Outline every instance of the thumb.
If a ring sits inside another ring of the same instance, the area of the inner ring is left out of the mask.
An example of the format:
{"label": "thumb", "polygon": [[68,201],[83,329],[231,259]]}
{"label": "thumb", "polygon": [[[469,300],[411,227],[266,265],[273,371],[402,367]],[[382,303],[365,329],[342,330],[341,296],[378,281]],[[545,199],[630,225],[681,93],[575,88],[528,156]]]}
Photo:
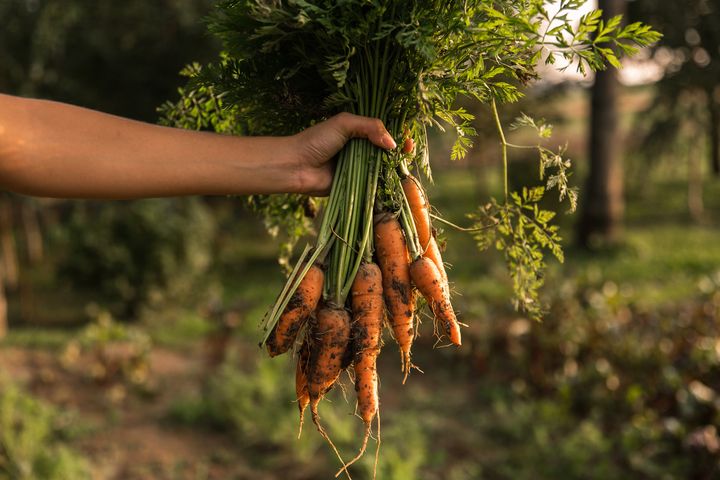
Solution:
{"label": "thumb", "polygon": [[340,113],[330,120],[335,123],[337,128],[346,139],[355,138],[366,138],[378,147],[386,149],[393,149],[397,147],[396,143],[385,127],[382,121],[376,118],[365,117],[348,113]]}

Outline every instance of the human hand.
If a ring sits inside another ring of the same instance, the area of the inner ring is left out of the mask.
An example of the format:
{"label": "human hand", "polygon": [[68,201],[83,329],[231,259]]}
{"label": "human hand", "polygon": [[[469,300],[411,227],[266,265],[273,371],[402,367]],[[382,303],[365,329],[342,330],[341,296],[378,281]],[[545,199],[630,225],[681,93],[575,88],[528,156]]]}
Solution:
{"label": "human hand", "polygon": [[300,192],[312,195],[327,195],[331,187],[335,163],[331,161],[351,138],[366,138],[379,147],[385,149],[392,149],[397,147],[396,143],[381,121],[377,119],[355,115],[348,113],[341,113],[329,119],[305,130],[291,137],[295,145],[295,150],[299,155],[297,159],[300,188]]}

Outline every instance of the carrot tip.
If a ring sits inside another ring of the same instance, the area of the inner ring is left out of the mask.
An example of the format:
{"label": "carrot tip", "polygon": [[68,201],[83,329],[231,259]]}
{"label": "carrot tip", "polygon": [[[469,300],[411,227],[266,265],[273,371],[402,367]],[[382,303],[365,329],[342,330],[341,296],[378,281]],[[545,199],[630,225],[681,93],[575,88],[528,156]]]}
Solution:
{"label": "carrot tip", "polygon": [[297,438],[300,439],[302,434],[303,427],[304,421],[304,411],[301,411],[300,414],[299,429]]}
{"label": "carrot tip", "polygon": [[458,326],[456,324],[451,330],[449,337],[451,342],[456,345],[459,346],[462,344],[460,331]]}
{"label": "carrot tip", "polygon": [[412,364],[410,358],[410,352],[408,349],[407,351],[401,350],[401,370],[404,374],[404,377],[402,383],[405,384],[407,378],[410,370],[412,368]]}
{"label": "carrot tip", "polygon": [[404,375],[402,383],[403,385],[405,384],[409,374],[412,367],[412,364],[410,358],[410,353],[409,351],[407,352],[402,352],[403,360],[402,358],[403,365],[402,370],[404,373]]}

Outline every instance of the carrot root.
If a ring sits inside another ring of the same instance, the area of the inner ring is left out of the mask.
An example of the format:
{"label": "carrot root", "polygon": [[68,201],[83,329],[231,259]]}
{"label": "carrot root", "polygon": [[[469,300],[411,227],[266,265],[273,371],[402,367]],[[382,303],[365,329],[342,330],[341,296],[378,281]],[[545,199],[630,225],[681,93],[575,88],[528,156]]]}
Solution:
{"label": "carrot root", "polygon": [[377,442],[375,456],[373,472],[373,480],[377,479],[376,478],[380,447],[381,442],[380,419],[380,411],[378,410],[376,418],[377,424]]}
{"label": "carrot root", "polygon": [[358,454],[353,459],[348,462],[335,474],[335,478],[341,475],[344,471],[347,472],[347,468],[359,460],[364,454],[366,450],[371,431],[371,423],[366,424],[364,437],[362,445],[360,450]]}
{"label": "carrot root", "polygon": [[311,405],[312,419],[317,429],[320,434],[328,443],[332,449],[343,466],[340,472],[344,471],[348,478],[348,480],[352,480],[350,473],[346,470],[347,466],[339,452],[327,433],[320,423],[318,411],[318,404],[314,402]]}
{"label": "carrot root", "polygon": [[402,384],[405,384],[408,377],[410,371],[413,366],[411,362],[410,355],[410,350],[406,351],[401,351],[402,373],[404,373]]}
{"label": "carrot root", "polygon": [[299,424],[298,439],[301,437],[304,420],[304,413],[310,401],[309,395],[307,371],[310,353],[310,346],[307,339],[301,348],[296,367],[296,396],[298,404],[299,414],[300,419]]}
{"label": "carrot root", "polygon": [[300,413],[299,427],[297,439],[299,439],[301,438],[304,422],[304,410],[301,410]]}

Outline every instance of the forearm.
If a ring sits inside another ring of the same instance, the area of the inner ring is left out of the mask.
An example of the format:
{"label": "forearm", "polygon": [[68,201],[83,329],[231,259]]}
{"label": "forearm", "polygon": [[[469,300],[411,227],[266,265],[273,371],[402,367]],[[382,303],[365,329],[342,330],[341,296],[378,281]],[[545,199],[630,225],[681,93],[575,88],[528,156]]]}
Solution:
{"label": "forearm", "polygon": [[23,99],[0,95],[0,187],[15,192],[39,196],[65,198],[131,198],[204,194],[236,194],[294,192],[302,189],[302,174],[296,152],[298,148],[295,137],[233,137],[201,132],[193,132],[147,124],[55,102]]}

